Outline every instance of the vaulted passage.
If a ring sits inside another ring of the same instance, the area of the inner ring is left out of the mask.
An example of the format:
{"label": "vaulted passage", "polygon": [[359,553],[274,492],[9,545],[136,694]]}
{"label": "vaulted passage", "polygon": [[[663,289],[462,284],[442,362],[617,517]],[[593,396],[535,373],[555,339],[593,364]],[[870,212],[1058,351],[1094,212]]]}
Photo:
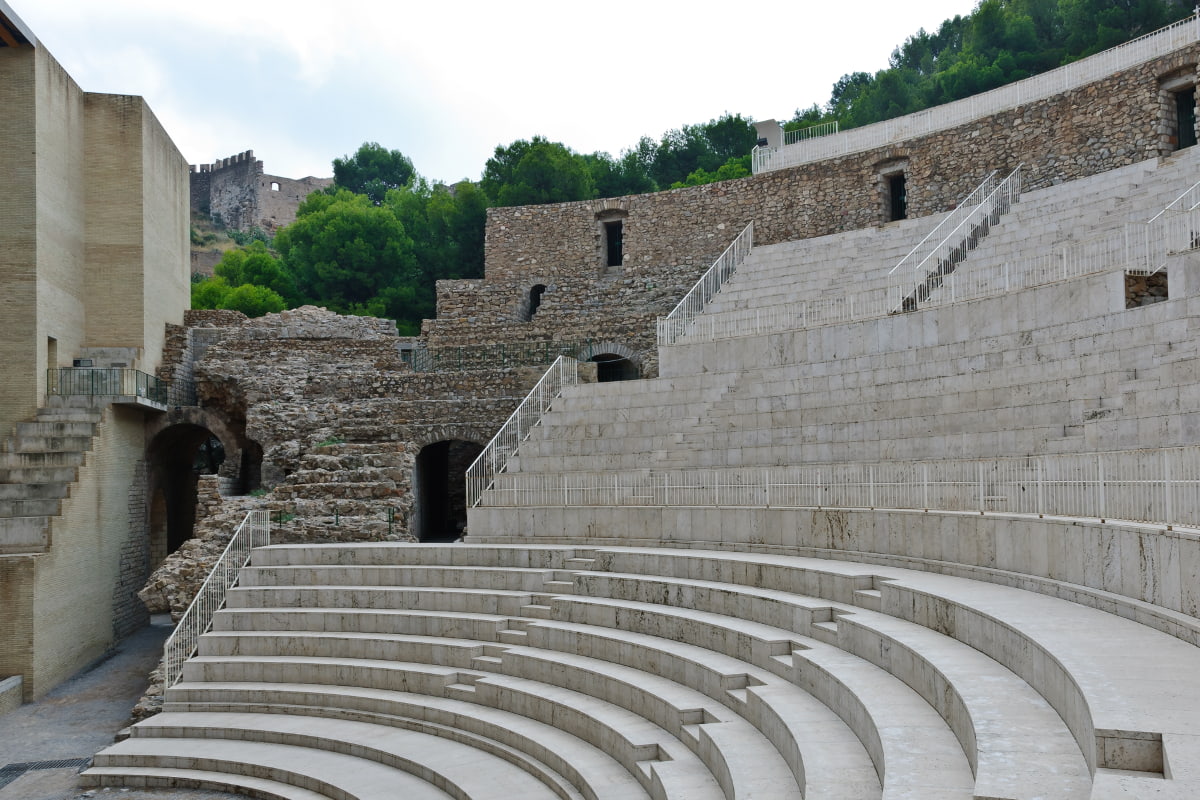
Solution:
{"label": "vaulted passage", "polygon": [[449,440],[426,445],[417,456],[413,485],[415,503],[413,532],[421,542],[452,542],[459,538],[466,526],[465,474],[467,469],[483,449],[480,444],[459,440]]}
{"label": "vaulted passage", "polygon": [[597,382],[607,382],[639,379],[640,375],[637,365],[627,357],[614,353],[602,353],[594,356],[589,360],[597,364]]}
{"label": "vaulted passage", "polygon": [[[208,428],[186,422],[166,428],[155,437],[149,446],[151,554],[155,563],[174,551],[193,535],[197,497],[197,483],[199,475],[216,475],[226,460],[226,447]],[[257,464],[251,469],[243,462],[240,475],[257,475]],[[231,488],[240,491],[248,487],[237,486]]]}

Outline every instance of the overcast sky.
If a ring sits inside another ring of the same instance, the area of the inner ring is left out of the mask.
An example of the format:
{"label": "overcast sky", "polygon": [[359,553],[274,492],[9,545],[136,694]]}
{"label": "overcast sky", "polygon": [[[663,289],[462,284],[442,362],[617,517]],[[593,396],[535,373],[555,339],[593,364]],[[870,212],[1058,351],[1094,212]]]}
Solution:
{"label": "overcast sky", "polygon": [[935,30],[944,18],[972,11],[977,0],[714,3],[655,0],[595,2],[518,0],[508,2],[357,0],[205,0],[7,0],[12,9],[85,91],[143,95],[190,163],[205,163],[252,148],[268,173],[287,177],[330,176],[332,158],[352,153],[363,141],[375,141],[409,155],[420,174],[434,180],[477,179],[496,146],[539,134],[582,152],[607,151],[616,156],[645,134],[657,140],[664,131],[733,112],[757,119],[788,119],[797,108],[827,101],[834,81],[847,72],[881,70],[893,48],[920,28]]}

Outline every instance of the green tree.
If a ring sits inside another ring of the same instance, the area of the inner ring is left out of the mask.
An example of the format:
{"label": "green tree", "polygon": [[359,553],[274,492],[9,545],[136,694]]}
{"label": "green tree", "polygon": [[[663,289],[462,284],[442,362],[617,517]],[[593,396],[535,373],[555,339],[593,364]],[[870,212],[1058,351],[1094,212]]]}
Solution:
{"label": "green tree", "polygon": [[342,189],[333,194],[314,193],[299,206],[296,222],[278,231],[275,241],[284,263],[293,275],[299,295],[306,300],[322,304],[342,313],[362,313],[389,288],[413,283],[418,275],[412,241],[391,207],[374,205],[368,196]]}
{"label": "green tree", "polygon": [[602,197],[614,197],[655,191],[657,187],[642,164],[636,153],[626,151],[619,160],[604,152],[599,152],[584,156],[591,173],[597,196]]}
{"label": "green tree", "polygon": [[596,189],[587,160],[564,145],[536,136],[531,140],[517,140],[507,147],[497,146],[493,157],[487,161],[480,183],[482,189],[496,206],[508,206],[541,204],[589,199],[596,196]]}
{"label": "green tree", "polygon": [[367,195],[375,205],[381,205],[388,190],[404,187],[416,173],[413,163],[398,150],[389,150],[375,142],[364,142],[354,155],[333,159],[335,188],[346,189],[355,193]]}
{"label": "green tree", "polygon": [[221,260],[214,268],[214,275],[224,278],[229,287],[237,287],[248,284],[266,287],[285,299],[296,300],[295,286],[291,275],[284,267],[281,261],[273,255],[262,241],[254,241],[249,246],[226,251]]}
{"label": "green tree", "polygon": [[250,317],[258,317],[270,313],[277,313],[287,308],[287,304],[283,297],[267,287],[249,284],[245,284],[229,290],[217,308],[240,311]]}
{"label": "green tree", "polygon": [[191,308],[196,309],[218,309],[231,290],[224,278],[216,276],[191,284]]}

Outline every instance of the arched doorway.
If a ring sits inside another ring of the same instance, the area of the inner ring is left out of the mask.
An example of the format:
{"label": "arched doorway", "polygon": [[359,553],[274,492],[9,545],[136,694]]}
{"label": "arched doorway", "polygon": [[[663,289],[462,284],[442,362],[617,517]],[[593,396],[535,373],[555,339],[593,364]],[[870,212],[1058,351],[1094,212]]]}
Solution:
{"label": "arched doorway", "polygon": [[414,506],[413,516],[414,526],[413,534],[422,542],[453,542],[459,538],[466,526],[466,501],[465,478],[466,470],[482,451],[483,446],[473,442],[461,440],[444,440],[424,446],[417,455],[413,480]]}
{"label": "arched doorway", "polygon": [[633,380],[640,377],[640,372],[636,363],[628,357],[617,353],[601,353],[593,356],[588,360],[597,364],[597,382],[603,382]]}
{"label": "arched doorway", "polygon": [[148,449],[148,459],[150,466],[150,550],[157,562],[177,549],[193,535],[197,500],[198,476],[224,473],[223,466],[227,458],[226,445],[208,429],[200,425],[185,423],[166,427],[153,438]]}

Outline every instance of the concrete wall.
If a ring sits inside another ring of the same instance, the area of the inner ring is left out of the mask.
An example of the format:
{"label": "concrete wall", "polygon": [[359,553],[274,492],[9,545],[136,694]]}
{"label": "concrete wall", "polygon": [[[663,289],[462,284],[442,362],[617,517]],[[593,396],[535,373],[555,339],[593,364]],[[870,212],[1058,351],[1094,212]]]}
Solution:
{"label": "concrete wall", "polygon": [[151,110],[143,103],[141,119],[142,201],[141,227],[143,246],[141,270],[142,317],[140,343],[143,349],[144,370],[151,373],[160,362],[168,323],[181,323],[183,311],[190,307],[189,214],[185,199],[188,192],[188,164]]}
{"label": "concrete wall", "polygon": [[[49,553],[36,557],[32,588],[33,646],[28,668],[16,671],[25,676],[25,699],[36,698],[104,654],[117,640],[118,619],[128,628],[127,616],[139,613],[133,604],[140,604],[133,592],[114,600],[115,588],[122,583],[122,553],[131,544],[148,552],[149,542],[144,533],[144,520],[130,518],[129,491],[140,476],[139,465],[144,450],[143,421],[140,412],[112,406],[100,426],[87,462],[63,507],[63,514],[53,520]],[[147,563],[130,565],[143,579],[148,573]]]}
{"label": "concrete wall", "polygon": [[[0,329],[8,333],[0,342],[0,375],[0,430],[6,430],[35,404],[38,384],[36,370],[16,369],[18,365],[38,364],[36,341],[32,334],[36,329],[36,166],[31,154],[36,151],[36,61],[34,51],[23,48],[0,48],[0,106],[7,110],[0,117],[0,138],[5,144],[0,150],[0,174],[5,175],[5,189],[0,195],[0,275],[4,288],[0,295]],[[1,588],[9,581],[0,581]]]}
{"label": "concrete wall", "polygon": [[[141,357],[133,366],[153,372],[162,354],[167,322],[181,322],[189,301],[186,162],[140,97],[84,93],[44,48],[0,48],[0,169],[5,186],[0,208],[0,437],[45,404],[45,369],[69,364],[87,348],[133,348]],[[145,421],[141,412],[109,407],[60,515],[51,519],[48,553],[0,557],[0,677],[22,674],[25,699],[40,696],[146,621],[146,613],[134,594],[148,573],[144,457]]]}

